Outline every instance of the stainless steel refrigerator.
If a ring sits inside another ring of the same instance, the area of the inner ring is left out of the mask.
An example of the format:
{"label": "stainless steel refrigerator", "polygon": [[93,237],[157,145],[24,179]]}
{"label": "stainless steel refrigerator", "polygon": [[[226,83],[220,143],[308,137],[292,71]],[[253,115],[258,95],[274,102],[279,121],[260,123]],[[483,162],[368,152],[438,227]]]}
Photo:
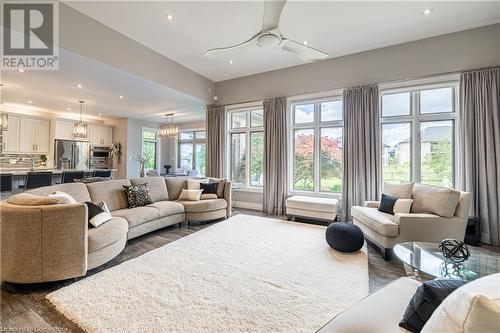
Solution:
{"label": "stainless steel refrigerator", "polygon": [[54,162],[58,170],[59,169],[67,169],[84,170],[89,168],[89,159],[90,147],[88,142],[67,140],[55,140],[55,160]]}

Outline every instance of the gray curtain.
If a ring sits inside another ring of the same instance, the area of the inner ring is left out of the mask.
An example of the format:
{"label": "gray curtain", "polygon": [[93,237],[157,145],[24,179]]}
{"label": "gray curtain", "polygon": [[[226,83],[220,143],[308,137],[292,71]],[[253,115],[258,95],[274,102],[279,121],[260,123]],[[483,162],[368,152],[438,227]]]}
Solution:
{"label": "gray curtain", "polygon": [[344,129],[343,162],[343,173],[342,214],[343,219],[351,219],[351,206],[356,205],[362,205],[365,200],[377,200],[380,186],[379,178],[380,174],[380,139],[379,116],[379,100],[378,87],[374,85],[351,88],[344,90],[343,99]]}
{"label": "gray curtain", "polygon": [[206,110],[206,132],[207,137],[206,142],[206,176],[222,178],[226,178],[226,137],[227,133],[226,128],[225,106],[208,106]]}
{"label": "gray curtain", "polygon": [[500,68],[492,68],[465,72],[461,74],[460,85],[460,148],[461,155],[460,170],[460,184],[462,189],[473,194],[473,201],[471,209],[472,215],[480,218],[482,222],[482,232],[481,241],[489,244],[500,245],[500,99]]}
{"label": "gray curtain", "polygon": [[286,97],[280,97],[264,101],[263,107],[264,111],[264,187],[263,208],[265,213],[272,214],[281,215],[285,214],[285,203],[287,192],[287,133],[286,129],[287,123]]}

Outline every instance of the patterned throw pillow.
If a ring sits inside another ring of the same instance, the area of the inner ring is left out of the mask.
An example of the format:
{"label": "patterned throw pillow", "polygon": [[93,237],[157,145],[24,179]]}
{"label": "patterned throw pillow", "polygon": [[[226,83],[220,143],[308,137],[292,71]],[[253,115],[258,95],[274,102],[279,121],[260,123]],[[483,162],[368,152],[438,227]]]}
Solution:
{"label": "patterned throw pillow", "polygon": [[152,203],[152,202],[147,182],[143,184],[129,186],[123,185],[123,187],[125,190],[127,197],[128,204],[128,208],[133,208],[138,207],[145,206]]}

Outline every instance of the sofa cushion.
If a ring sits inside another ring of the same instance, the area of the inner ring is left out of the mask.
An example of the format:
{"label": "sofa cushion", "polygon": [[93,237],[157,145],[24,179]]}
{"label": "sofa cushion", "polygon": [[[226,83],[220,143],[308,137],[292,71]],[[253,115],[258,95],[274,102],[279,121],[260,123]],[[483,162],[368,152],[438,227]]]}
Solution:
{"label": "sofa cushion", "polygon": [[188,213],[206,212],[224,209],[228,208],[227,207],[227,201],[224,199],[209,199],[211,200],[191,201],[177,201],[184,206],[185,212]]}
{"label": "sofa cushion", "polygon": [[384,185],[383,193],[400,199],[411,199],[412,197],[412,193],[414,186],[415,183],[413,182],[394,184],[385,182]]}
{"label": "sofa cushion", "polygon": [[59,204],[59,199],[45,196],[41,196],[29,193],[21,193],[12,196],[6,200],[9,204],[23,206],[33,206],[52,205]]}
{"label": "sofa cushion", "polygon": [[206,178],[199,178],[197,179],[187,179],[187,189],[190,190],[197,190],[201,189],[201,184],[204,183],[208,183],[210,179]]}
{"label": "sofa cushion", "polygon": [[82,203],[87,201],[91,201],[91,199],[86,185],[82,183],[67,183],[65,184],[60,184],[38,188],[27,191],[27,193],[43,196],[47,196],[52,193],[59,191],[64,192],[70,195],[77,200],[78,203]]}
{"label": "sofa cushion", "polygon": [[158,201],[147,206],[147,207],[151,207],[156,209],[159,210],[160,217],[163,217],[172,215],[177,214],[184,213],[184,206],[178,202],[168,201]]}
{"label": "sofa cushion", "polygon": [[88,252],[90,253],[100,249],[117,241],[126,237],[128,230],[128,224],[126,220],[122,218],[118,217],[113,217],[112,219],[96,228],[88,228]]}
{"label": "sofa cushion", "polygon": [[168,177],[165,179],[169,198],[169,200],[177,200],[179,197],[182,190],[183,189],[187,189],[187,178],[185,177]]}
{"label": "sofa cushion", "polygon": [[413,199],[414,201],[411,210],[412,213],[429,213],[444,217],[453,217],[459,201],[460,192],[452,189],[419,184],[415,184],[413,191]]}
{"label": "sofa cushion", "polygon": [[377,208],[365,207],[357,206],[353,206],[351,210],[352,216],[361,223],[362,223],[379,234],[389,237],[395,237],[399,235],[399,228],[398,224],[394,223],[393,220],[394,216],[390,214],[384,213],[377,210]]}
{"label": "sofa cushion", "polygon": [[225,179],[211,178],[209,180],[210,183],[216,183],[218,184],[217,189],[217,195],[219,198],[223,198],[224,196],[224,190],[226,182],[226,180]]}
{"label": "sofa cushion", "polygon": [[292,196],[286,200],[285,204],[287,208],[291,208],[305,210],[313,211],[324,212],[330,213],[337,212],[338,200],[333,198],[326,198],[303,196]]}
{"label": "sofa cushion", "polygon": [[169,198],[165,178],[161,177],[147,177],[141,178],[130,179],[131,184],[134,185],[144,184],[144,183],[148,184],[148,188],[150,193],[151,200],[154,202],[169,200]]}
{"label": "sofa cushion", "polygon": [[158,209],[152,207],[148,207],[138,207],[127,209],[122,209],[112,212],[112,215],[115,216],[121,217],[127,220],[130,228],[156,219],[160,217],[160,213]]}
{"label": "sofa cushion", "polygon": [[99,182],[87,184],[87,188],[89,192],[91,200],[90,201],[95,203],[103,201],[106,203],[110,211],[116,211],[114,210],[124,209],[128,207],[128,203],[126,194],[123,186],[130,186],[131,184],[128,179],[122,179],[118,180],[115,180]]}

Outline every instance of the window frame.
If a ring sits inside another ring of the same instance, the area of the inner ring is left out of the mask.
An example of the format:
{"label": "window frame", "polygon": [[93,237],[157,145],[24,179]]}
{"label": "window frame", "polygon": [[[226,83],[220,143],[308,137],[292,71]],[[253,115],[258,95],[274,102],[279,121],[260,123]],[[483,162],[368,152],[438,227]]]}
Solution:
{"label": "window frame", "polygon": [[[263,103],[259,102],[257,103],[249,103],[242,105],[226,108],[226,118],[227,138],[226,136],[227,143],[226,148],[227,164],[227,169],[228,177],[234,184],[239,185],[239,190],[254,192],[263,192],[263,186],[256,186],[251,184],[251,159],[252,155],[251,144],[251,137],[252,133],[261,133],[264,137],[264,125],[257,127],[251,127],[251,115],[252,111],[261,111],[264,116]],[[241,134],[245,134],[245,143],[246,147],[245,156],[246,160],[250,162],[245,164],[245,183],[236,183],[231,178],[231,148],[232,142],[231,138],[233,134]],[[232,128],[232,113],[246,112],[246,127],[238,128]]]}
{"label": "window frame", "polygon": [[[408,82],[399,86],[389,85],[380,89],[379,96],[380,135],[381,155],[383,152],[383,145],[382,130],[384,124],[390,124],[409,123],[411,136],[410,141],[410,181],[421,183],[422,177],[421,140],[421,124],[426,122],[443,121],[451,121],[453,125],[452,142],[452,150],[453,158],[451,187],[456,188],[458,184],[459,165],[458,142],[459,112],[458,108],[459,104],[459,80],[456,78],[436,78],[434,81],[430,80],[417,80],[414,83]],[[438,89],[441,88],[452,88],[452,112],[420,113],[420,91],[427,90]],[[396,116],[382,116],[382,104],[383,95],[394,94],[404,92],[410,92],[410,115]],[[382,183],[384,182],[383,175],[383,158],[381,156],[380,161],[380,178]]]}
{"label": "window frame", "polygon": [[[141,154],[144,154],[144,143],[147,142],[153,142],[155,145],[155,158],[154,156],[155,163],[155,167],[153,168],[148,168],[144,167],[145,172],[148,172],[150,170],[158,170],[159,168],[158,158],[159,156],[159,145],[158,130],[157,128],[147,127],[142,127],[141,134]],[[144,134],[145,132],[154,133],[155,135],[155,139],[146,139],[144,138]]]}
{"label": "window frame", "polygon": [[[290,116],[288,122],[289,129],[288,146],[288,195],[300,195],[324,197],[329,197],[342,198],[342,192],[333,192],[321,191],[321,181],[320,177],[321,171],[321,128],[341,128],[342,132],[342,142],[344,137],[344,119],[321,122],[321,103],[332,101],[343,101],[343,90],[336,90],[323,94],[303,96],[301,97],[289,98],[287,102],[287,109]],[[298,190],[294,188],[295,159],[295,130],[302,129],[313,129],[314,134],[313,155],[314,162],[313,179],[313,191],[303,190]],[[314,122],[306,123],[295,123],[295,105],[314,104]],[[345,173],[343,169],[344,165],[342,159],[342,174]],[[341,151],[344,155],[344,144]]]}
{"label": "window frame", "polygon": [[[197,165],[195,156],[196,154],[196,146],[201,144],[205,144],[205,155],[206,153],[206,129],[187,129],[179,131],[177,138],[177,152],[178,150],[176,165],[177,163],[177,168],[181,169],[181,144],[191,144],[192,146],[191,170],[196,170],[200,172]],[[181,133],[193,133],[193,139],[181,139]],[[205,139],[197,138],[196,134],[200,132],[205,132]],[[199,176],[204,176],[204,174],[199,173]],[[206,161],[206,155],[205,158]]]}

